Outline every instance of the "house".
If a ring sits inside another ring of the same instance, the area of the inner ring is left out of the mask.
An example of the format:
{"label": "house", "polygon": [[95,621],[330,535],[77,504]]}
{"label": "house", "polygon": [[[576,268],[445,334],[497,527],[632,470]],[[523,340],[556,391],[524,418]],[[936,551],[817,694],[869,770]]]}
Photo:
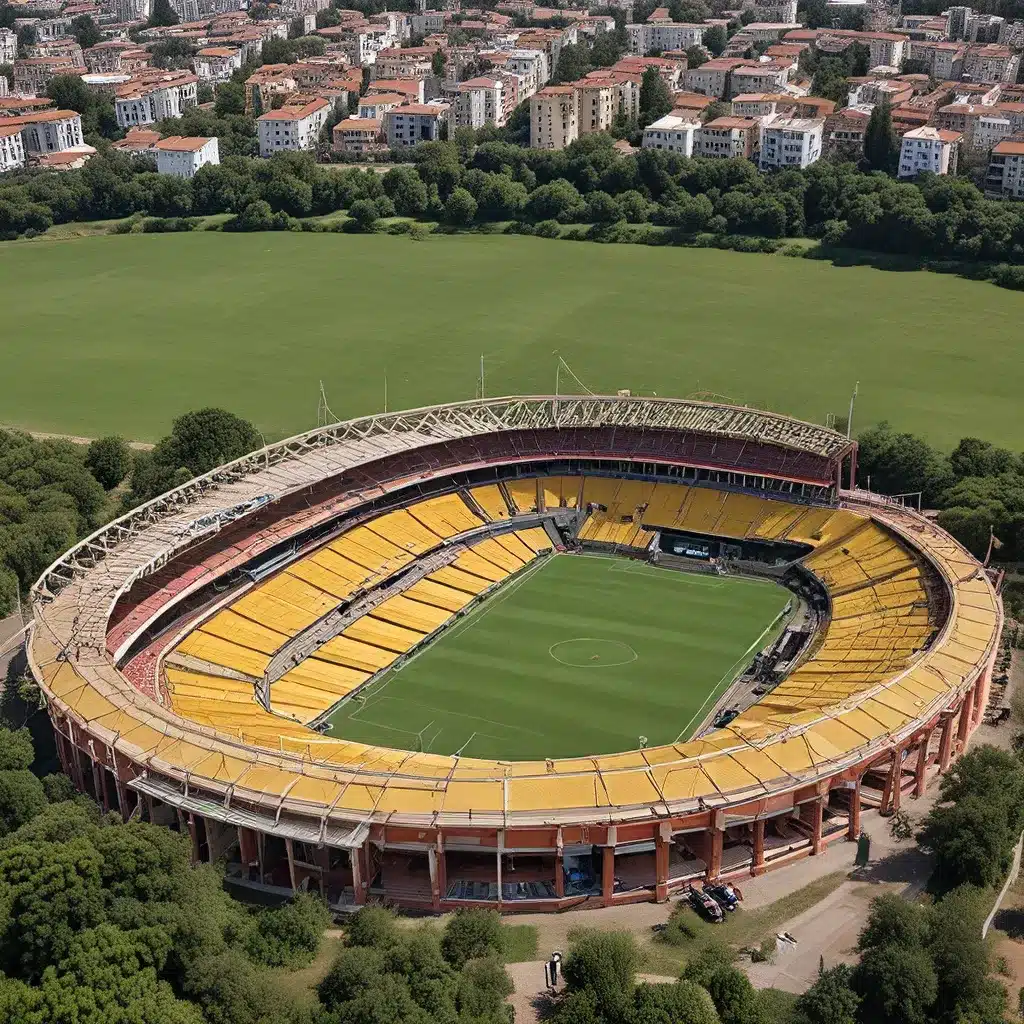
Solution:
{"label": "house", "polygon": [[963,137],[960,133],[930,126],[908,131],[903,137],[899,163],[898,178],[912,178],[926,171],[941,175],[956,173],[959,147]]}
{"label": "house", "polygon": [[379,94],[367,94],[360,99],[358,106],[358,117],[363,118],[381,120],[387,111],[408,101],[407,97],[400,93],[381,93]]}
{"label": "house", "polygon": [[984,185],[985,195],[993,198],[1007,198],[1024,199],[1024,141],[1007,139],[999,142],[993,147]]}
{"label": "house", "polygon": [[326,99],[316,98],[299,105],[293,105],[270,111],[257,118],[257,126],[260,156],[269,158],[274,152],[294,150],[311,150],[315,148],[330,111],[330,104]]}
{"label": "house", "polygon": [[764,126],[761,136],[759,163],[761,170],[795,168],[802,169],[816,162],[822,155],[824,118],[776,118]]}
{"label": "house", "polygon": [[413,146],[422,142],[441,140],[451,110],[450,103],[431,103],[429,104],[407,104],[388,110],[384,117],[384,129],[388,146],[392,148],[399,148]]}
{"label": "house", "polygon": [[755,117],[740,117],[733,115],[716,118],[703,125],[697,133],[694,155],[711,158],[754,157],[760,140],[761,120]]}
{"label": "house", "polygon": [[199,80],[206,83],[215,84],[228,81],[233,73],[241,68],[243,63],[241,50],[233,47],[208,47],[199,50],[193,60],[193,67]]}
{"label": "house", "polygon": [[571,85],[558,85],[542,88],[530,98],[530,147],[538,149],[562,149],[577,139],[579,134],[577,94]]}
{"label": "house", "polygon": [[382,135],[382,121],[375,118],[347,118],[337,123],[332,130],[332,149],[337,153],[352,155],[362,155],[385,150],[387,147]]}
{"label": "house", "polygon": [[641,147],[647,149],[657,149],[676,153],[688,157],[693,155],[695,133],[700,129],[700,121],[680,114],[671,113],[655,121],[644,129]]}
{"label": "house", "polygon": [[188,71],[163,71],[157,70],[138,72],[129,83],[118,87],[115,91],[115,115],[119,127],[128,128],[154,123],[165,118],[181,117],[182,112],[198,104],[198,78]]}
{"label": "house", "polygon": [[160,140],[153,147],[158,172],[182,178],[192,178],[202,166],[219,164],[219,146],[217,138],[171,136]]}
{"label": "house", "polygon": [[25,161],[25,154],[20,125],[7,123],[0,118],[0,173],[24,167]]}

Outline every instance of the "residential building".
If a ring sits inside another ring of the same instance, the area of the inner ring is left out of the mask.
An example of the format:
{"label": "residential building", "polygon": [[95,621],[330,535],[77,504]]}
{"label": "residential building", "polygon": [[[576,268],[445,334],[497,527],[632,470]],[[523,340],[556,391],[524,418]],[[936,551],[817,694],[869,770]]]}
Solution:
{"label": "residential building", "polygon": [[141,71],[128,83],[117,88],[115,92],[115,112],[117,123],[123,129],[154,123],[165,118],[179,117],[182,112],[198,104],[197,77],[189,71]]}
{"label": "residential building", "polygon": [[964,62],[964,72],[977,82],[1015,82],[1020,65],[1020,55],[1007,47],[995,44],[971,48]]}
{"label": "residential building", "polygon": [[822,155],[824,123],[824,118],[777,118],[765,125],[761,134],[759,163],[762,170],[792,168],[805,168],[819,159]]}
{"label": "residential building", "polygon": [[578,130],[580,135],[608,130],[613,123],[618,105],[615,88],[610,84],[588,79],[583,79],[573,84],[577,97]]}
{"label": "residential building", "polygon": [[963,138],[964,149],[975,150],[975,137],[977,126],[982,116],[996,113],[992,107],[965,103],[956,103],[943,106],[936,112],[933,121],[935,127],[959,133]]}
{"label": "residential building", "polygon": [[973,147],[974,152],[987,154],[1001,141],[1008,138],[1013,134],[1010,120],[998,114],[987,114],[979,118],[975,128]]}
{"label": "residential building", "polygon": [[863,32],[850,30],[828,29],[818,30],[796,30],[785,37],[786,41],[796,41],[806,32],[812,33],[814,49],[826,54],[835,54],[843,52],[849,45],[859,42],[867,46],[869,51],[869,67],[892,67],[899,68],[907,54],[910,41],[909,35],[889,32]]}
{"label": "residential building", "polygon": [[1012,135],[1024,133],[1024,102],[1001,102],[994,105],[992,113],[997,116],[1004,117],[1009,121]]}
{"label": "residential building", "polygon": [[643,130],[642,148],[657,149],[675,153],[688,157],[693,155],[695,133],[700,129],[700,121],[678,114],[668,114],[649,125]]}
{"label": "residential building", "polygon": [[926,171],[941,175],[956,173],[959,147],[962,139],[961,133],[928,126],[925,127],[908,131],[903,137],[900,156],[898,176],[902,178],[912,178]]}
{"label": "residential building", "polygon": [[332,130],[332,147],[335,152],[353,155],[361,155],[386,150],[386,145],[382,136],[382,122],[375,118],[347,118],[337,123]]}
{"label": "residential building", "polygon": [[993,148],[985,181],[985,195],[995,198],[1007,198],[1024,199],[1024,140],[1002,140]]}
{"label": "residential building", "polygon": [[13,64],[17,56],[17,34],[9,29],[5,28],[0,28],[0,64]]}
{"label": "residential building", "polygon": [[314,150],[330,111],[330,102],[321,98],[316,98],[301,104],[286,106],[266,113],[257,118],[257,125],[260,157],[269,157],[275,152],[291,150]]}
{"label": "residential building", "polygon": [[399,93],[381,93],[379,94],[368,94],[359,99],[358,110],[358,116],[362,118],[382,120],[386,112],[407,102],[407,97]]}
{"label": "residential building", "polygon": [[767,0],[767,2],[757,2],[752,5],[746,2],[742,4],[743,9],[753,11],[761,22],[781,23],[791,25],[797,23],[797,0]]}
{"label": "residential building", "polygon": [[849,107],[836,111],[826,119],[824,132],[823,145],[824,152],[828,155],[834,155],[844,159],[855,161],[860,159],[864,152],[864,139],[872,108],[866,105]]}
{"label": "residential building", "polygon": [[774,21],[752,22],[744,26],[740,32],[753,43],[762,42],[776,43],[788,33],[803,27],[795,18],[791,21],[783,23]]}
{"label": "residential building", "polygon": [[726,98],[730,93],[730,75],[737,68],[752,65],[754,62],[741,58],[719,58],[708,61],[699,67],[687,70],[683,77],[684,86],[687,90],[721,99]]}
{"label": "residential building", "polygon": [[80,114],[74,111],[49,109],[0,120],[0,124],[5,128],[17,127],[21,133],[25,157],[62,152],[92,150],[84,144]]}
{"label": "residential building", "polygon": [[521,79],[520,91],[520,100],[525,99],[531,96],[539,89],[546,85],[550,77],[550,70],[546,53],[541,50],[514,49],[508,52],[505,67],[508,72],[519,75]]}
{"label": "residential building", "polygon": [[789,78],[792,63],[787,61],[779,62],[760,62],[754,65],[742,66],[733,69],[729,77],[728,93],[729,97],[741,94],[775,92],[784,87]]}
{"label": "residential building", "polygon": [[193,66],[198,79],[203,82],[211,84],[216,84],[228,81],[234,72],[242,67],[242,50],[231,47],[208,47],[199,50],[193,60]]}
{"label": "residential building", "polygon": [[424,78],[433,74],[431,61],[436,47],[421,46],[397,49],[387,48],[380,50],[373,65],[372,76],[383,78]]}
{"label": "residential building", "polygon": [[259,114],[272,109],[275,96],[287,98],[298,92],[298,85],[291,64],[267,64],[257,69],[245,82],[245,108],[247,114]]}
{"label": "residential building", "polygon": [[577,139],[579,134],[577,99],[576,91],[569,85],[556,85],[543,88],[530,98],[530,148],[558,150],[564,148]]}
{"label": "residential building", "polygon": [[913,40],[909,45],[909,59],[925,61],[930,75],[937,80],[949,81],[959,79],[963,69],[964,60],[967,54],[967,47],[960,43],[944,41],[921,41]]}
{"label": "residential building", "polygon": [[111,148],[137,155],[151,155],[156,145],[161,139],[160,133],[154,130],[139,128],[134,128],[129,130],[124,138],[111,143]]}
{"label": "residential building", "polygon": [[676,50],[684,50],[702,42],[704,32],[708,26],[701,24],[677,23],[653,23],[649,21],[641,24],[626,24],[629,53],[636,55],[646,55],[655,51]]}
{"label": "residential building", "polygon": [[961,6],[951,6],[947,12],[947,39],[953,41],[965,39],[967,34],[967,23],[974,11],[969,7]]}
{"label": "residential building", "polygon": [[740,117],[733,115],[716,118],[703,125],[696,134],[694,155],[711,158],[754,157],[760,141],[761,119],[754,117]]}
{"label": "residential building", "polygon": [[0,75],[0,99],[8,98],[9,93],[9,83],[7,77],[4,75]]}
{"label": "residential building", "polygon": [[481,76],[461,83],[457,87],[452,110],[454,127],[482,128],[486,123],[491,123],[498,127],[504,125],[506,118],[506,105],[504,101],[504,95],[507,79]]}
{"label": "residential building", "polygon": [[219,164],[219,146],[217,138],[171,136],[158,141],[153,148],[156,158],[158,172],[182,178],[192,178],[202,166]]}
{"label": "residential building", "polygon": [[21,168],[25,165],[25,154],[20,125],[7,123],[0,118],[0,173]]}
{"label": "residential building", "polygon": [[409,147],[424,142],[441,140],[451,109],[448,103],[431,103],[429,104],[408,104],[391,109],[384,115],[384,129],[389,148]]}
{"label": "residential building", "polygon": [[781,114],[791,115],[795,113],[796,98],[779,93],[745,93],[734,96],[731,101],[732,113],[741,116],[755,116],[766,117]]}
{"label": "residential building", "polygon": [[18,59],[13,62],[14,76],[14,92],[30,96],[36,96],[44,94],[51,79],[61,75],[79,75],[87,71],[84,61],[71,56],[42,56]]}
{"label": "residential building", "polygon": [[901,81],[882,78],[865,77],[848,79],[850,86],[847,101],[848,105],[874,105],[887,102],[893,107],[909,102],[914,96],[913,86]]}
{"label": "residential building", "polygon": [[378,79],[371,82],[367,90],[366,96],[388,93],[398,94],[404,97],[405,102],[412,103],[425,103],[425,83],[423,79]]}

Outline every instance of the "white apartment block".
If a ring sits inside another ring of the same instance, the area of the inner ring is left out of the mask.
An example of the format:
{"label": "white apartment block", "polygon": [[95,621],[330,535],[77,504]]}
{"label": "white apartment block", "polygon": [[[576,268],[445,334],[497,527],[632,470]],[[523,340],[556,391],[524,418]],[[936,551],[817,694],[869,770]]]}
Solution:
{"label": "white apartment block", "polygon": [[193,64],[195,72],[200,81],[211,84],[216,84],[228,81],[234,72],[241,68],[243,62],[241,49],[230,47],[207,47],[199,50],[193,60]]}
{"label": "white apartment block", "polygon": [[0,122],[0,173],[23,167],[25,162],[25,152],[20,125],[11,125]]}
{"label": "white apartment block", "polygon": [[629,53],[644,57],[654,51],[683,50],[702,42],[704,31],[708,26],[700,24],[677,23],[653,23],[630,24],[626,26]]}
{"label": "white apartment block", "polygon": [[530,98],[530,148],[555,150],[564,148],[579,137],[577,94],[571,85],[547,86]]}
{"label": "white apartment block", "polygon": [[973,149],[979,152],[988,153],[1001,141],[1008,138],[1012,133],[1011,121],[1007,118],[996,114],[979,116],[975,129],[973,140]]}
{"label": "white apartment block", "polygon": [[118,127],[131,128],[154,123],[165,118],[181,117],[182,112],[197,105],[197,88],[198,80],[195,75],[185,72],[166,72],[162,73],[143,73],[135,80],[117,88],[115,95],[115,113]]}
{"label": "white apartment block", "polygon": [[446,103],[433,103],[429,104],[408,104],[391,109],[384,115],[384,123],[388,146],[392,148],[401,148],[414,146],[423,142],[438,141],[441,137],[443,125],[447,122],[451,107]]}
{"label": "white apartment block", "polygon": [[608,130],[614,120],[618,104],[615,86],[584,79],[574,84],[577,104],[578,130],[580,135]]}
{"label": "white apartment block", "polygon": [[699,121],[691,120],[686,117],[674,114],[668,114],[649,125],[643,130],[642,148],[662,150],[689,157],[693,155],[695,133],[700,129]]}
{"label": "white apartment block", "polygon": [[733,116],[723,116],[710,121],[701,126],[695,137],[695,156],[719,159],[741,157],[750,158],[754,155],[759,139],[761,124],[758,119]]}
{"label": "white apartment block", "polygon": [[898,178],[912,178],[926,171],[941,175],[956,173],[958,149],[963,136],[957,132],[926,126],[905,133],[902,142],[899,165]]}
{"label": "white apartment block", "polygon": [[822,153],[824,118],[776,118],[764,126],[761,134],[759,163],[762,170],[793,168],[805,168],[819,159]]}
{"label": "white apartment block", "polygon": [[736,65],[736,61],[729,59],[709,61],[699,67],[687,70],[683,76],[684,89],[719,99],[725,98],[729,84],[731,73]]}
{"label": "white apartment block", "polygon": [[182,178],[192,178],[202,166],[220,164],[218,138],[190,137],[173,136],[158,141],[154,147],[158,172]]}
{"label": "white apartment block", "polygon": [[49,56],[18,59],[13,63],[14,75],[14,91],[20,95],[31,96],[40,96],[45,94],[46,88],[52,78],[61,75],[78,75],[86,72],[85,62],[69,56]]}
{"label": "white apartment block", "polygon": [[777,93],[783,90],[789,78],[790,68],[769,63],[757,64],[759,65],[738,67],[731,72],[729,79],[729,98],[742,94]]}
{"label": "white apartment block", "polygon": [[1020,55],[1005,47],[993,44],[970,49],[964,63],[964,72],[977,82],[1001,82],[1010,83],[1015,82],[1020,65]]}
{"label": "white apartment block", "polygon": [[498,78],[478,77],[459,84],[452,111],[454,128],[466,127],[476,129],[482,128],[487,122],[499,127],[505,124],[504,82]]}
{"label": "white apartment block", "polygon": [[17,56],[17,37],[16,33],[3,27],[0,31],[0,64],[12,64]]}
{"label": "white apartment block", "polygon": [[9,94],[9,84],[6,76],[0,76],[0,98],[6,98]]}
{"label": "white apartment block", "polygon": [[381,139],[381,122],[375,119],[357,118],[348,118],[335,125],[332,131],[332,147],[335,152],[356,155],[380,151],[385,147]]}
{"label": "white apartment block", "polygon": [[787,24],[794,24],[797,20],[797,0],[770,0],[766,3],[743,4],[743,8],[754,12],[759,22],[769,22]]}
{"label": "white apartment block", "polygon": [[67,110],[43,110],[38,112],[5,119],[1,123],[4,129],[17,128],[20,132],[24,156],[39,156],[76,150],[92,150],[84,144],[80,114]]}
{"label": "white apartment block", "polygon": [[301,106],[287,106],[261,115],[257,120],[260,157],[268,157],[277,152],[291,150],[314,150],[330,110],[330,104],[326,99],[318,98]]}
{"label": "white apartment block", "polygon": [[546,85],[550,77],[550,70],[546,53],[540,50],[515,49],[508,52],[508,56],[504,66],[508,72],[519,75],[521,80],[519,95],[521,100],[527,98]]}
{"label": "white apartment block", "polygon": [[1024,141],[1003,140],[993,148],[985,181],[985,195],[995,198],[1002,197],[1024,199]]}

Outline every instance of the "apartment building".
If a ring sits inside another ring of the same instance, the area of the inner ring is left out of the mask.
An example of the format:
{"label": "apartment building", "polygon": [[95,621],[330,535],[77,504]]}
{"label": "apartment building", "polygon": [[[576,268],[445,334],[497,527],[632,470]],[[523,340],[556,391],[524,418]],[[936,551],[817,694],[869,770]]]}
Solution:
{"label": "apartment building", "polygon": [[803,169],[820,159],[823,149],[823,137],[825,120],[821,118],[777,118],[765,125],[761,134],[759,164],[762,170],[795,168]]}
{"label": "apartment building", "polygon": [[850,30],[828,29],[818,30],[797,30],[786,35],[785,40],[795,40],[807,33],[811,36],[815,49],[822,53],[831,54],[842,53],[851,43],[860,42],[869,48],[869,67],[894,67],[899,68],[907,55],[910,41],[909,35],[889,32],[863,32]]}
{"label": "apartment building", "polygon": [[692,156],[694,151],[694,139],[701,126],[699,121],[679,114],[668,114],[644,128],[641,147],[647,149],[656,149],[674,153],[687,157]]}
{"label": "apartment building", "polygon": [[855,161],[860,159],[864,152],[864,139],[872,108],[865,105],[849,107],[836,111],[826,119],[823,140],[823,150],[828,155]]}
{"label": "apartment building", "polygon": [[17,34],[9,29],[5,28],[0,28],[0,64],[13,64],[17,56]]}
{"label": "apartment building", "polygon": [[789,80],[792,64],[786,61],[780,62],[771,61],[747,66],[739,66],[732,71],[729,77],[728,93],[730,98],[740,94],[779,92]]}
{"label": "apartment building", "polygon": [[407,79],[424,78],[432,75],[432,58],[436,48],[427,46],[383,49],[378,52],[371,73],[373,77],[386,78],[403,78]]}
{"label": "apartment building", "polygon": [[389,148],[409,147],[425,142],[441,140],[451,109],[450,103],[432,103],[428,104],[412,103],[391,109],[384,115],[384,130]]}
{"label": "apartment building", "polygon": [[750,159],[755,156],[760,140],[761,119],[753,117],[740,117],[733,115],[713,119],[702,126],[696,134],[694,156],[720,158],[744,157]]}
{"label": "apartment building", "polygon": [[332,130],[332,147],[335,152],[352,155],[363,155],[384,150],[386,146],[382,136],[382,122],[374,118],[348,118],[337,123]]}
{"label": "apartment building", "polygon": [[199,80],[208,84],[218,84],[228,81],[234,72],[240,69],[243,63],[241,50],[233,47],[208,47],[199,50],[193,60],[193,68]]}
{"label": "apartment building", "polygon": [[461,83],[457,87],[452,108],[453,123],[455,128],[464,127],[478,129],[489,123],[499,127],[505,124],[508,113],[515,103],[509,104],[508,90],[512,88],[512,76],[496,76],[492,77],[480,76]]}
{"label": "apartment building", "polygon": [[972,150],[976,153],[987,154],[1000,142],[1010,137],[1013,133],[1010,120],[1006,117],[996,114],[986,114],[979,118],[975,127]]}
{"label": "apartment building", "polygon": [[514,49],[508,52],[504,65],[507,72],[521,76],[520,100],[530,97],[547,83],[550,77],[550,69],[546,53],[540,50]]}
{"label": "apartment building", "polygon": [[304,103],[287,106],[266,113],[257,118],[257,125],[260,157],[269,157],[276,152],[292,150],[311,150],[315,148],[321,131],[329,115],[330,105],[326,99],[316,98]]}
{"label": "apartment building", "polygon": [[976,149],[975,137],[978,124],[982,116],[995,113],[992,107],[978,104],[955,103],[942,106],[936,113],[934,119],[934,126],[940,129],[958,133],[962,136],[964,148],[968,150]]}
{"label": "apartment building", "polygon": [[158,141],[153,148],[159,173],[189,179],[203,166],[220,164],[218,138],[172,136]]}
{"label": "apartment building", "polygon": [[20,125],[8,123],[0,118],[0,173],[21,168],[25,165],[25,154]]}
{"label": "apartment building", "polygon": [[[731,74],[735,69],[750,65],[754,62],[741,58],[718,58],[707,62],[699,67],[687,70],[683,77],[684,86],[687,90],[720,99],[726,98],[730,93]],[[764,91],[766,90],[741,89],[737,91]]]}
{"label": "apartment building", "polygon": [[986,196],[993,198],[1007,198],[1024,199],[1024,140],[1002,140],[993,147],[984,187]]}
{"label": "apartment building", "polygon": [[579,132],[577,100],[576,91],[569,84],[544,87],[530,98],[530,148],[558,150],[564,148],[578,138]]}
{"label": "apartment building", "polygon": [[577,97],[578,130],[580,135],[608,130],[614,120],[617,108],[616,91],[612,85],[588,79],[584,79],[573,84]]}
{"label": "apartment building", "polygon": [[941,175],[956,173],[959,147],[963,137],[960,133],[930,126],[920,128],[909,131],[903,136],[900,156],[898,176],[902,178],[912,178],[926,171]]}
{"label": "apartment building", "polygon": [[183,111],[198,104],[198,79],[194,74],[184,71],[165,71],[155,70],[140,72],[130,82],[120,86],[115,91],[115,115],[119,127],[128,128],[154,123],[165,118],[179,117]]}
{"label": "apartment building", "polygon": [[358,102],[358,118],[382,120],[385,114],[390,110],[407,102],[407,97],[400,93],[365,94]]}
{"label": "apartment building", "polygon": [[612,69],[599,69],[588,73],[585,77],[585,81],[598,81],[610,85],[613,89],[614,116],[621,115],[627,119],[639,117],[639,99],[642,82],[642,73],[619,71]]}
{"label": "apartment building", "polygon": [[81,117],[77,112],[68,110],[52,110],[48,109],[1,120],[0,124],[6,129],[16,128],[20,131],[24,156],[29,157],[73,151],[95,151],[85,145],[82,130]]}
{"label": "apartment building", "polygon": [[247,114],[258,114],[270,110],[275,96],[289,97],[299,91],[292,64],[267,64],[257,69],[245,82],[245,108]]}
{"label": "apartment building", "polygon": [[34,96],[43,95],[50,81],[55,77],[63,75],[78,75],[88,72],[84,60],[71,56],[41,56],[18,59],[13,62],[14,91],[23,95]]}
{"label": "apartment building", "polygon": [[677,23],[654,23],[650,22],[626,25],[628,49],[631,54],[643,56],[656,51],[683,50],[702,42],[704,32],[708,26],[703,24]]}
{"label": "apartment building", "polygon": [[1020,54],[1015,52],[1008,47],[994,44],[977,47],[971,47],[964,62],[964,72],[977,82],[1015,82],[1020,66]]}
{"label": "apartment building", "polygon": [[909,46],[909,59],[925,61],[930,75],[937,80],[949,81],[960,79],[968,48],[962,44],[948,41],[912,40]]}

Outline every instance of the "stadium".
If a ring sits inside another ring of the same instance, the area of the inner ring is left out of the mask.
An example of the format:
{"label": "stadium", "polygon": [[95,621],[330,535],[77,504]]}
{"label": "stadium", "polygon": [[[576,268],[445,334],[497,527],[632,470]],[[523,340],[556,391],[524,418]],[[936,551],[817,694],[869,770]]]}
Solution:
{"label": "stadium", "polygon": [[535,911],[663,899],[692,880],[756,875],[859,835],[862,810],[893,811],[951,764],[981,720],[1003,619],[998,593],[985,568],[931,520],[895,501],[855,489],[857,444],[834,430],[764,411],[709,402],[623,396],[481,399],[328,425],[265,448],[192,481],[109,524],[52,565],[34,588],[29,663],[44,692],[65,771],[108,810],[170,826],[190,838],[195,861],[226,862],[230,885],[275,893],[309,888],[340,909],[376,900],[429,911],[476,905]]}

